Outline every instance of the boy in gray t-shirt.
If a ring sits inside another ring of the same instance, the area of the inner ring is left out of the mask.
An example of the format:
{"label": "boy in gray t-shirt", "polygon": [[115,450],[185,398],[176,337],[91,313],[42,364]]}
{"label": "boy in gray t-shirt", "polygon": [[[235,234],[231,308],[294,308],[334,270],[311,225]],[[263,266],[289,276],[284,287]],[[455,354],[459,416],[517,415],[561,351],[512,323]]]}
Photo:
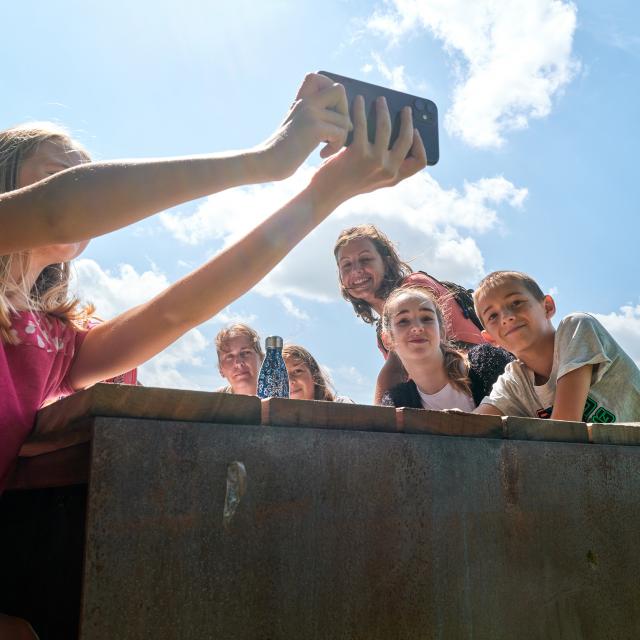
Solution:
{"label": "boy in gray t-shirt", "polygon": [[596,319],[585,313],[571,314],[561,321],[556,332],[551,322],[556,307],[553,299],[542,292],[535,281],[524,273],[502,271],[493,273],[485,277],[474,294],[476,311],[485,328],[483,334],[488,341],[513,353],[518,359],[508,364],[503,375],[496,382],[490,395],[484,398],[476,412],[497,415],[526,416],[590,422],[607,422],[636,421],[640,419],[640,370]]}

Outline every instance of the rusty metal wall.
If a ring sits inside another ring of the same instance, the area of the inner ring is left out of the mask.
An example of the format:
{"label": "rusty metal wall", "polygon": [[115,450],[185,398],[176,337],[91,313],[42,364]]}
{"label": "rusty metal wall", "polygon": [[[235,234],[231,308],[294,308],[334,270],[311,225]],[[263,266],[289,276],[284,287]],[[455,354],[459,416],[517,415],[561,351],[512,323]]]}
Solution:
{"label": "rusty metal wall", "polygon": [[217,425],[100,418],[95,420],[81,633],[82,640],[175,639],[327,640],[452,639],[630,639],[640,637],[640,447],[630,447],[330,430]]}

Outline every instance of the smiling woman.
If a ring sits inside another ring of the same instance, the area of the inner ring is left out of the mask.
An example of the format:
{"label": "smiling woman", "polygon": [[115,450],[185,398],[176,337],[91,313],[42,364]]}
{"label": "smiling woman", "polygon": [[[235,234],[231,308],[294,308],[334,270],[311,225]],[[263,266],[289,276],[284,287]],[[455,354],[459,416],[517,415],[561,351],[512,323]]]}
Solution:
{"label": "smiling woman", "polygon": [[353,402],[349,397],[336,395],[327,374],[322,369],[316,360],[307,349],[298,345],[288,344],[283,347],[283,355],[289,378],[290,399],[321,400],[348,403]]}
{"label": "smiling woman", "polygon": [[395,247],[388,237],[371,223],[342,230],[334,246],[334,255],[338,266],[340,287],[343,297],[351,303],[356,313],[364,322],[378,325],[378,345],[385,357],[386,361],[378,377],[374,401],[378,403],[386,391],[403,380],[405,372],[394,353],[389,354],[380,336],[380,319],[385,302],[391,291],[398,287],[418,285],[430,290],[442,307],[443,313],[442,325],[448,339],[464,350],[483,342],[480,327],[475,324],[465,309],[461,307],[456,298],[441,282],[423,272],[414,273],[410,266],[400,259]]}

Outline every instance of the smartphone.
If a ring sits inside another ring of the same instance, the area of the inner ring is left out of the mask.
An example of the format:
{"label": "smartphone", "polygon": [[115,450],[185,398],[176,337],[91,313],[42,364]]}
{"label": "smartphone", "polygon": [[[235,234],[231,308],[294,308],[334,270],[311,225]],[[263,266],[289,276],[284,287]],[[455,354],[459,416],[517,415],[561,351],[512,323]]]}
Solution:
{"label": "smartphone", "polygon": [[[392,130],[390,142],[390,147],[395,141],[399,133],[400,125],[400,112],[404,106],[411,106],[414,127],[418,130],[426,150],[428,165],[435,165],[439,158],[438,118],[437,105],[432,101],[427,99],[346,77],[328,71],[319,71],[319,73],[345,86],[349,106],[357,95],[363,95],[365,102],[365,110],[367,115],[368,135],[370,141],[374,142],[376,121],[375,106],[376,97],[384,96],[387,102],[392,122]],[[347,139],[347,146],[353,141],[351,132]]]}

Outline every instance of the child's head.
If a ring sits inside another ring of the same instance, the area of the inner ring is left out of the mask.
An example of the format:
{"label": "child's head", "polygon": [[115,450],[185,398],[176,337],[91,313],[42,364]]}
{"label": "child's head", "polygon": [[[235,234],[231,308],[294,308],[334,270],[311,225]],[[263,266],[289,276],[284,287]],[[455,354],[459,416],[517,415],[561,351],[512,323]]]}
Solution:
{"label": "child's head", "polygon": [[[34,122],[20,125],[0,132],[0,193],[8,192],[28,185],[67,167],[62,165],[74,166],[78,163],[91,161],[89,154],[63,127],[50,122]],[[43,159],[38,168],[27,162],[39,153],[43,152]],[[63,157],[67,157],[59,166],[53,163]]]}
{"label": "child's head", "polygon": [[228,382],[234,393],[252,395],[256,394],[258,375],[264,356],[260,338],[255,330],[243,323],[237,323],[222,329],[217,335],[215,341],[218,360],[219,372]]}
{"label": "child's head", "polygon": [[283,347],[283,356],[289,377],[290,398],[297,399],[334,401],[335,395],[331,388],[331,384],[327,376],[322,370],[315,358],[304,348],[298,345],[288,344]]}
{"label": "child's head", "polygon": [[468,365],[464,353],[455,348],[448,342],[446,334],[446,324],[441,307],[431,291],[419,286],[397,288],[390,293],[386,300],[382,313],[382,339],[387,349],[392,350],[397,354],[410,376],[428,362],[440,361],[451,383],[464,392],[469,392]]}
{"label": "child's head", "polygon": [[[72,245],[45,247],[32,251],[0,256],[0,340],[11,343],[13,339],[9,332],[11,312],[17,309],[31,309],[53,314],[66,321],[82,323],[88,310],[78,311],[76,299],[68,299],[69,268],[68,260],[84,248],[86,242]],[[72,166],[91,161],[88,153],[63,128],[51,123],[28,123],[0,132],[0,194],[27,186]],[[35,255],[39,275],[34,282],[25,275],[34,269]]]}
{"label": "child's head", "polygon": [[519,357],[531,350],[535,350],[540,341],[554,332],[551,319],[555,312],[555,304],[552,298],[544,293],[534,279],[526,274],[515,271],[497,271],[485,276],[473,294],[476,312],[484,327],[483,335],[493,344],[502,347]]}
{"label": "child's head", "polygon": [[412,272],[411,267],[400,259],[395,247],[388,237],[372,224],[366,224],[342,230],[334,246],[334,255],[337,263],[342,296],[352,304],[356,313],[366,322],[371,324],[375,321],[371,304],[374,299],[384,300],[401,279]]}

